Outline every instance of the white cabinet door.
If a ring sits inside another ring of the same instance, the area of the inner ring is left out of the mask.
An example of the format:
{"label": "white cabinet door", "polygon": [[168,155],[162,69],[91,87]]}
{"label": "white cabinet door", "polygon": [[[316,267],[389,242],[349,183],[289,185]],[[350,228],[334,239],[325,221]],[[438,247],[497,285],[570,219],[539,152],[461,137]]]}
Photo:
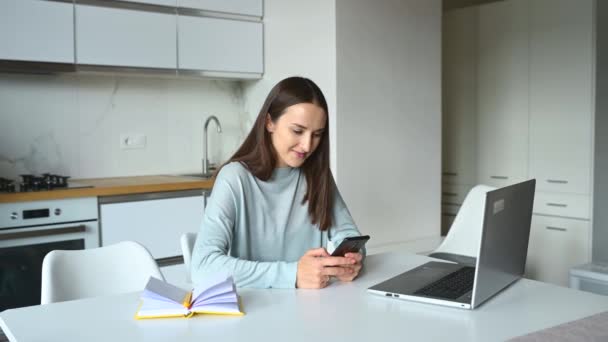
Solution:
{"label": "white cabinet door", "polygon": [[0,5],[0,59],[11,60],[47,62],[74,63],[74,35],[73,18],[74,4],[66,3],[32,0],[1,0]]}
{"label": "white cabinet door", "polygon": [[176,50],[176,15],[170,14],[115,8],[110,8],[82,5],[76,5],[76,33],[77,63],[89,65],[105,65],[131,67],[164,68],[175,69],[177,65]]}
{"label": "white cabinet door", "polygon": [[573,218],[590,219],[591,215],[591,197],[587,195],[571,194],[561,193],[536,191],[534,201],[534,214],[541,214]]}
{"label": "white cabinet door", "polygon": [[263,17],[263,0],[177,0],[178,7],[187,8],[234,14],[248,15],[252,16]]}
{"label": "white cabinet door", "polygon": [[444,63],[442,84],[444,96],[442,116],[443,116],[442,127],[443,136],[442,147],[442,179],[444,183],[463,184],[475,184],[476,180],[477,150],[477,53],[478,7],[469,7],[445,13],[443,19],[443,59]]}
{"label": "white cabinet door", "polygon": [[528,0],[511,0],[492,3],[480,6],[478,72],[478,158],[478,182],[499,187],[526,179],[528,172]]}
{"label": "white cabinet door", "polygon": [[593,0],[572,1],[568,0],[531,0],[530,37],[530,176],[537,179],[537,189],[542,190],[586,194],[590,194],[590,182],[592,150],[592,117],[593,27]]}
{"label": "white cabinet door", "polygon": [[198,232],[203,218],[204,206],[203,196],[191,196],[174,198],[104,204],[100,204],[100,218],[102,245],[107,245],[126,240],[137,241],[146,247],[156,259],[161,258],[181,256],[180,237],[185,232]]}
{"label": "white cabinet door", "polygon": [[533,215],[526,267],[526,277],[537,280],[564,286],[569,286],[569,270],[573,267],[590,261],[590,221],[551,217],[547,216]]}
{"label": "white cabinet door", "polygon": [[254,22],[178,15],[179,66],[179,70],[197,70],[230,72],[263,73],[263,28],[261,22]]}

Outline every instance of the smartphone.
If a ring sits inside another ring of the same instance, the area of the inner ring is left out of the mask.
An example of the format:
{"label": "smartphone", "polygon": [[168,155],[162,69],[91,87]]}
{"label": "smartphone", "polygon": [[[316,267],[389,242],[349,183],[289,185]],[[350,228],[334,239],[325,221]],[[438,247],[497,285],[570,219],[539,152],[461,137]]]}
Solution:
{"label": "smartphone", "polygon": [[360,250],[370,238],[369,234],[364,236],[348,237],[344,239],[341,243],[333,252],[330,256],[343,256],[347,253],[355,253],[360,251]]}

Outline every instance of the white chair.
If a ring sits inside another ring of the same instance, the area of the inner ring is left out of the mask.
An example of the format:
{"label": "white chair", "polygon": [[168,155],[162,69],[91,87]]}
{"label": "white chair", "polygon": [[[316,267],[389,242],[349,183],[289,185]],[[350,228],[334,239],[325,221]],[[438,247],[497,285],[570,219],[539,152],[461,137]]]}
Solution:
{"label": "white chair", "polygon": [[181,248],[186,269],[187,273],[187,280],[191,283],[190,267],[191,263],[192,253],[197,235],[198,234],[189,232],[181,235],[180,240]]}
{"label": "white chair", "polygon": [[486,193],[497,188],[485,185],[477,185],[470,190],[466,196],[453,222],[447,235],[440,246],[429,255],[436,258],[465,263],[474,263],[477,256],[481,239],[481,231],[483,223]]}
{"label": "white chair", "polygon": [[54,250],[47,254],[43,260],[42,273],[41,304],[51,303],[76,299],[122,293],[143,290],[150,276],[165,280],[155,260],[145,247],[135,242],[125,241],[112,245],[98,248],[79,250]]}

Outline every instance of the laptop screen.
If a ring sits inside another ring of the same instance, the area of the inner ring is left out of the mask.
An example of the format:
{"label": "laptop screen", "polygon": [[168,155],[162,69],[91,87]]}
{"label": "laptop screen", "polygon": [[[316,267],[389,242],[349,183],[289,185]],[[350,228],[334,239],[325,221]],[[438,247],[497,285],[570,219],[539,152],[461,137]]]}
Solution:
{"label": "laptop screen", "polygon": [[516,280],[522,277],[524,273],[529,239],[535,187],[535,179],[491,191],[487,193],[481,241],[476,266],[477,270],[472,306],[477,306]]}

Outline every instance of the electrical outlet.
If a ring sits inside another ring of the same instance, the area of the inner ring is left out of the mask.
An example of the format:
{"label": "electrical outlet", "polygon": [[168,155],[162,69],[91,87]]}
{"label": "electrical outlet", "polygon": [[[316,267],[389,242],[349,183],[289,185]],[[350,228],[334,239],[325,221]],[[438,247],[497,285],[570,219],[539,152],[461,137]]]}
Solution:
{"label": "electrical outlet", "polygon": [[131,134],[120,134],[120,145],[121,149],[142,149],[146,147],[146,135],[141,133],[135,133]]}

